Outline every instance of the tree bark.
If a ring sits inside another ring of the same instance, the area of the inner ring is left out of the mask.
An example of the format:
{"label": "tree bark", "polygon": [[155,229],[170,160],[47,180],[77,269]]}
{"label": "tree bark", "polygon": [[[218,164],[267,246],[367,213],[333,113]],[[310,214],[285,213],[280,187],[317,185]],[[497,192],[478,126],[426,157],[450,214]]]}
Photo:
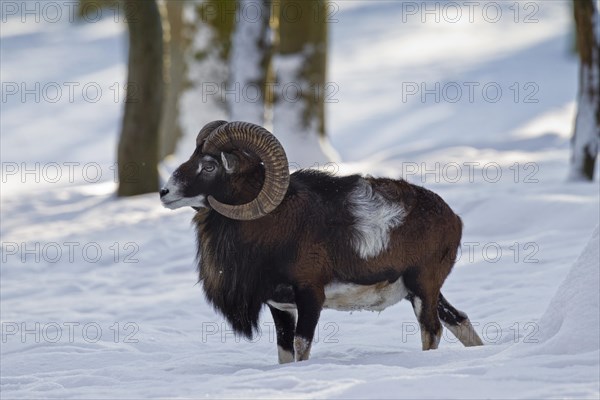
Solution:
{"label": "tree bark", "polygon": [[594,0],[574,0],[573,3],[576,28],[576,42],[580,60],[579,75],[579,85],[578,106],[574,132],[572,138],[572,152],[570,178],[574,180],[593,180],[594,171],[600,143],[600,17],[597,9]]}
{"label": "tree bark", "polygon": [[186,2],[187,12],[184,11],[184,22],[186,26],[186,33],[189,37],[190,43],[185,55],[187,68],[185,89],[180,101],[180,119],[185,138],[193,136],[198,133],[199,129],[208,122],[218,119],[227,119],[227,108],[226,95],[222,91],[229,77],[229,60],[232,44],[232,34],[235,23],[236,0],[195,0]]}
{"label": "tree bark", "polygon": [[273,119],[273,131],[286,148],[291,165],[297,167],[323,166],[335,157],[325,139],[325,105],[327,50],[327,33],[326,14],[327,2],[322,0],[300,1],[282,0],[277,2],[279,9],[275,11],[277,31],[273,66],[277,82],[274,88]]}
{"label": "tree bark", "polygon": [[228,109],[231,120],[237,120],[250,122],[260,125],[265,125],[266,121],[265,112],[265,101],[266,85],[270,67],[273,48],[269,37],[270,29],[269,25],[271,12],[270,7],[270,0],[239,0],[235,28],[233,35],[233,43],[229,66],[230,72],[228,87],[235,94],[228,97]]}
{"label": "tree bark", "polygon": [[129,31],[129,45],[128,78],[125,109],[121,134],[118,147],[119,196],[131,196],[156,191],[159,185],[158,169],[159,143],[159,133],[162,107],[163,87],[163,36],[160,13],[155,0],[124,0],[123,3]]}
{"label": "tree bark", "polygon": [[164,72],[165,79],[163,113],[161,121],[159,158],[162,159],[175,152],[177,142],[182,135],[182,131],[179,120],[179,100],[185,87],[186,79],[185,49],[187,44],[184,32],[183,10],[184,5],[183,1],[171,1],[165,0],[163,8],[163,23],[165,54]]}
{"label": "tree bark", "polygon": [[[284,73],[284,69],[289,69],[290,77],[296,83],[302,86],[299,105],[302,109],[301,120],[305,129],[320,136],[325,136],[324,97],[322,93],[326,82],[327,46],[326,2],[317,0],[299,2],[291,0],[282,0],[280,4],[279,17],[279,42],[277,48],[278,54],[284,57],[296,57],[299,62],[295,65],[291,65],[287,68],[281,62],[277,71]],[[282,93],[278,97],[276,101],[286,102],[292,99],[291,93]],[[281,82],[285,85],[288,82]]]}

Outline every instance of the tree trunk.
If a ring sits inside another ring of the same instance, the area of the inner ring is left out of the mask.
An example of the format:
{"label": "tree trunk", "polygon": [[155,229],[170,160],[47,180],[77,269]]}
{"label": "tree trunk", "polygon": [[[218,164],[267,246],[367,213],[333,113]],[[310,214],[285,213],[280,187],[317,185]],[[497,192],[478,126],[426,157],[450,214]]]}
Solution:
{"label": "tree trunk", "polygon": [[600,18],[594,0],[574,0],[573,4],[576,27],[576,41],[580,59],[578,107],[574,132],[572,138],[572,153],[570,179],[575,180],[593,180],[594,170],[600,142]]}
{"label": "tree trunk", "polygon": [[159,185],[158,170],[158,152],[160,120],[162,108],[163,76],[163,38],[160,13],[155,0],[138,1],[134,0],[123,0],[129,31],[128,86],[122,130],[118,147],[119,196],[131,196],[156,191]]}
{"label": "tree trunk", "polygon": [[163,4],[163,27],[164,33],[165,59],[169,61],[165,63],[165,92],[160,132],[160,147],[159,156],[161,160],[175,152],[177,142],[182,135],[182,131],[179,121],[179,101],[185,86],[186,66],[184,53],[186,46],[186,40],[184,33],[183,8],[185,4],[181,1],[170,1],[166,0]]}
{"label": "tree trunk", "polygon": [[226,95],[221,91],[228,79],[229,73],[228,65],[232,43],[232,34],[235,23],[236,0],[195,0],[184,3],[184,22],[190,43],[185,55],[187,68],[185,90],[180,99],[180,120],[184,136],[186,149],[182,152],[187,153],[194,144],[193,140],[202,126],[211,121],[219,119],[227,119],[227,110]]}
{"label": "tree trunk", "polygon": [[282,0],[277,3],[278,9],[273,18],[277,18],[276,53],[273,60],[273,65],[277,81],[274,87],[273,122],[273,130],[288,152],[288,158],[292,167],[300,167],[323,166],[333,158],[325,141],[325,101],[327,48],[326,1],[304,1]]}
{"label": "tree trunk", "polygon": [[269,24],[271,12],[270,11],[270,0],[239,0],[237,12],[237,20],[233,37],[233,45],[230,54],[230,75],[228,85],[228,89],[232,91],[233,95],[228,97],[228,106],[230,119],[250,122],[260,125],[265,125],[265,98],[267,78],[271,62],[272,50],[272,44],[269,40],[270,29]]}

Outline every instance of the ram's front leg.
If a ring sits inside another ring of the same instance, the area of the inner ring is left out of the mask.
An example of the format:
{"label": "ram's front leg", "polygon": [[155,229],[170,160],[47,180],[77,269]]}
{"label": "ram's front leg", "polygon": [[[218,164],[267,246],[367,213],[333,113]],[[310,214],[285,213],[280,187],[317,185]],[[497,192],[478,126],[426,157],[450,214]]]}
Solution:
{"label": "ram's front leg", "polygon": [[294,340],[296,320],[296,311],[287,311],[281,310],[269,305],[275,325],[277,338],[278,354],[278,360],[280,364],[294,362],[295,358],[294,353]]}
{"label": "ram's front leg", "polygon": [[301,361],[308,360],[310,354],[311,346],[315,331],[320,315],[325,298],[323,288],[306,287],[304,288],[296,288],[295,293],[296,302],[298,313],[298,318],[294,340],[294,345],[296,361]]}

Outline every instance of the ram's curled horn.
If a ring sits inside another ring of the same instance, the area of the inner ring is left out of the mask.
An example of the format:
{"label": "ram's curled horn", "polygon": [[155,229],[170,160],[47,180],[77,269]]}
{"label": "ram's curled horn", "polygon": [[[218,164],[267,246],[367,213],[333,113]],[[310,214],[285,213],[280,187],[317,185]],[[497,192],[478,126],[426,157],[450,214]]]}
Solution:
{"label": "ram's curled horn", "polygon": [[252,220],[260,218],[268,214],[279,206],[286,194],[290,178],[288,160],[282,145],[270,132],[260,126],[244,122],[232,122],[224,125],[219,125],[206,140],[203,149],[204,153],[217,153],[225,149],[230,150],[236,148],[254,153],[263,162],[265,171],[265,178],[263,186],[257,197],[249,203],[238,205],[232,205],[221,203],[212,196],[208,196],[208,201],[212,208],[221,214],[229,218],[239,220]]}
{"label": "ram's curled horn", "polygon": [[220,120],[216,120],[211,122],[207,124],[202,128],[197,136],[196,142],[196,146],[201,148],[202,150],[202,147],[205,141],[212,132],[217,128],[222,125],[227,124],[227,121]]}

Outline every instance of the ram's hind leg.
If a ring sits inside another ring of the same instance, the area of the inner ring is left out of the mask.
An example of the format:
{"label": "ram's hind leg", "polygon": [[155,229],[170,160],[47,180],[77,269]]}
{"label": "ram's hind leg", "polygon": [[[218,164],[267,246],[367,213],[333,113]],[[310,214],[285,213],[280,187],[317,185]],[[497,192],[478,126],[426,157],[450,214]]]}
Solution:
{"label": "ram's hind leg", "polygon": [[437,307],[437,302],[432,300],[432,296],[424,296],[411,293],[406,297],[411,303],[420,326],[422,345],[422,350],[428,350],[437,349],[442,335],[442,327],[438,316]]}
{"label": "ram's hind leg", "polygon": [[483,345],[482,341],[476,332],[466,314],[465,313],[454,308],[444,297],[440,292],[437,308],[439,316],[444,326],[451,331],[456,338],[466,347]]}
{"label": "ram's hind leg", "polygon": [[292,310],[289,311],[285,310],[280,310],[270,305],[269,306],[275,325],[277,338],[278,354],[278,360],[280,364],[294,362],[295,358],[294,349],[294,340],[296,320],[296,312]]}
{"label": "ram's hind leg", "polygon": [[438,314],[438,309],[437,304],[440,291],[444,276],[438,273],[439,269],[436,265],[430,268],[422,267],[417,267],[409,269],[403,274],[403,280],[408,293],[406,297],[411,303],[420,326],[422,345],[422,350],[428,350],[437,349],[442,335],[442,326]]}

